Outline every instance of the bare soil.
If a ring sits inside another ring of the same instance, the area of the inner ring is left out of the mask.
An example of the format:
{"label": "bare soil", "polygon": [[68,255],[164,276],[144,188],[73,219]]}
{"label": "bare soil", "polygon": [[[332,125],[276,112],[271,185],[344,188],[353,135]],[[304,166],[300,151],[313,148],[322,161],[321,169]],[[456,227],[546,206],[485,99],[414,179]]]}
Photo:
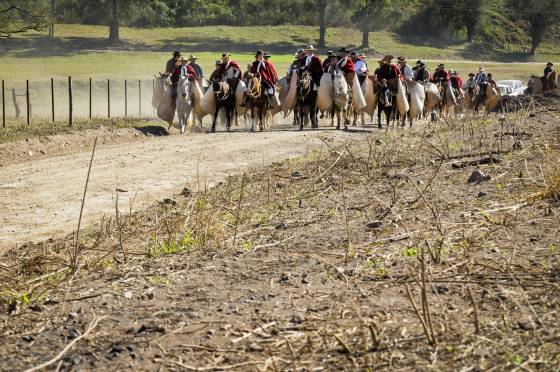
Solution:
{"label": "bare soil", "polygon": [[[222,174],[233,168],[238,175],[224,178],[211,189],[200,189],[135,213],[125,211],[98,221],[83,233],[76,247],[73,236],[22,246],[3,255],[0,272],[4,286],[0,332],[0,370],[23,370],[50,361],[49,368],[63,370],[271,371],[410,370],[528,370],[551,371],[560,369],[560,253],[560,120],[545,106],[534,111],[517,113],[502,119],[492,117],[362,134],[323,132],[319,134],[287,132],[167,138],[137,145],[152,152],[120,167],[124,176],[139,162],[144,177],[154,171],[148,159],[157,159],[159,167],[178,167],[175,160],[162,160],[166,155],[197,160],[196,153],[183,149],[184,141],[221,163]],[[308,143],[316,143],[305,156],[274,163],[268,150],[279,157],[304,153]],[[110,146],[99,153],[100,164],[114,164]],[[174,169],[183,177],[169,189],[179,190],[190,164]],[[239,166],[249,167],[263,161],[265,165],[239,176]],[[87,153],[82,154],[80,178],[83,182]],[[477,182],[467,182],[475,170],[480,172]],[[214,142],[230,142],[227,151]],[[207,165],[203,168],[217,174],[218,170]],[[247,140],[259,151],[248,150]],[[159,179],[151,176],[146,186]]]}
{"label": "bare soil", "polygon": [[[194,191],[215,185],[228,175],[245,171],[252,167],[269,164],[274,161],[301,156],[321,142],[316,138],[326,132],[301,132],[286,130],[256,134],[244,132],[230,133],[180,135],[172,128],[173,136],[149,137],[134,129],[111,130],[102,128],[63,136],[46,137],[4,144],[6,165],[0,168],[0,252],[18,243],[43,240],[47,238],[63,236],[76,228],[93,142],[98,137],[98,146],[95,155],[84,213],[84,226],[104,215],[115,213],[116,189],[120,190],[119,205],[121,209],[132,210],[143,209],[166,196],[171,197],[180,193],[185,186]],[[348,133],[329,131],[328,136],[339,138],[350,138]],[[25,156],[34,160],[21,162]]]}

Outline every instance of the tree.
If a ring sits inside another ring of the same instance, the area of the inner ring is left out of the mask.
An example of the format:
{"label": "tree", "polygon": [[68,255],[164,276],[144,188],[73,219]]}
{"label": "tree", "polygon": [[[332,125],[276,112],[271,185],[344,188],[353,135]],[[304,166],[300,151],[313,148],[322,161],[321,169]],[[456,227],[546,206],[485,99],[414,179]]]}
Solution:
{"label": "tree", "polygon": [[397,20],[400,14],[399,9],[395,7],[394,2],[390,0],[359,0],[356,5],[352,20],[355,22],[362,33],[362,48],[369,48],[369,33],[384,28],[392,22]]}
{"label": "tree", "polygon": [[119,0],[110,0],[110,7],[109,30],[109,43],[113,45],[120,43],[119,26],[119,10],[118,8],[119,4]]}
{"label": "tree", "polygon": [[326,16],[327,12],[328,0],[317,0],[317,7],[319,18],[319,36],[318,47],[324,48],[326,44],[326,35],[327,23]]}
{"label": "tree", "polygon": [[560,0],[510,0],[509,4],[516,15],[528,23],[529,29],[529,34],[531,38],[531,47],[529,55],[533,56],[536,52],[536,50],[541,43],[545,34],[553,25],[560,24],[560,16],[559,12],[560,4]]}
{"label": "tree", "polygon": [[442,17],[444,19],[454,28],[459,30],[464,28],[466,31],[468,43],[472,43],[477,32],[478,28],[486,10],[486,0],[439,0],[436,5],[439,6]]}
{"label": "tree", "polygon": [[9,38],[15,34],[24,33],[31,30],[42,31],[48,27],[49,23],[48,11],[43,1],[31,0],[0,0],[0,39],[5,39]]}

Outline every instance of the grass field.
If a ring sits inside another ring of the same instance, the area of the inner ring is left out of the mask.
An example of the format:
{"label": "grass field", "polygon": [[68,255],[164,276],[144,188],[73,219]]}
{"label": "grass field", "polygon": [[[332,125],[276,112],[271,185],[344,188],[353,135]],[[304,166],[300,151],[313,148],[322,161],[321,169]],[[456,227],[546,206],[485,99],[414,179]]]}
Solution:
{"label": "grass field", "polygon": [[[273,59],[281,75],[292,60],[293,51],[308,44],[314,44],[317,37],[317,28],[301,26],[237,27],[218,26],[195,28],[151,29],[121,28],[122,47],[109,49],[106,44],[107,28],[98,26],[70,25],[56,25],[56,40],[50,41],[42,34],[35,33],[13,39],[8,44],[7,49],[0,54],[0,78],[8,80],[36,80],[65,77],[71,75],[77,78],[114,78],[131,79],[148,78],[162,69],[171,52],[177,48],[187,55],[193,53],[198,56],[203,67],[208,74],[222,51],[231,52],[236,60],[244,66],[252,60],[254,51],[260,48],[270,51],[274,54]],[[536,61],[527,61],[522,55],[505,53],[500,50],[479,50],[465,43],[407,39],[393,33],[383,31],[370,34],[371,45],[367,52],[369,65],[373,66],[379,57],[386,54],[403,55],[411,60],[424,59],[432,66],[442,61],[458,61],[447,64],[464,74],[475,69],[483,59],[485,65],[493,72],[496,78],[527,78],[532,74],[541,72],[543,61],[560,59],[560,50],[553,45],[545,44],[541,47]],[[361,35],[357,30],[337,29],[328,29],[327,38],[328,47],[334,49],[340,46],[357,47],[361,40]]]}

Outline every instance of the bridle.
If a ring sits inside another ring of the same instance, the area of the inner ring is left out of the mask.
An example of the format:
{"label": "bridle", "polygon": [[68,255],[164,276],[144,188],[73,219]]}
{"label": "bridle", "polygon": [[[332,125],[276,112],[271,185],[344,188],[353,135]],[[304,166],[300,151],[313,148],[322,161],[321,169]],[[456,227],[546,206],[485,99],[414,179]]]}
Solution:
{"label": "bridle", "polygon": [[[214,94],[216,98],[217,99],[221,101],[225,101],[229,98],[231,94],[231,90],[232,90],[228,83],[224,81],[215,81],[214,84],[218,84],[218,85],[220,89],[217,91],[214,90]],[[224,87],[226,86],[228,87],[227,92],[224,92]],[[223,94],[220,98],[219,94]]]}
{"label": "bridle", "polygon": [[262,92],[261,79],[262,78],[253,76],[251,79],[251,88],[248,93],[248,96],[253,100],[255,100],[261,97]]}
{"label": "bridle", "polygon": [[301,76],[300,80],[299,81],[299,89],[298,89],[300,97],[306,97],[311,91],[311,85],[312,87],[311,80],[312,82],[309,72],[305,71]]}

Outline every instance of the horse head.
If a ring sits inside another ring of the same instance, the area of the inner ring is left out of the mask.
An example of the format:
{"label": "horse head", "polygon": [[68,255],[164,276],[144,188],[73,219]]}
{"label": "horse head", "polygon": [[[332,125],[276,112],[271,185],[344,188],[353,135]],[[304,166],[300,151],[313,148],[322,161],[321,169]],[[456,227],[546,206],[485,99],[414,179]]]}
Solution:
{"label": "horse head", "polygon": [[301,97],[305,97],[311,92],[312,88],[312,80],[311,75],[308,71],[304,71],[300,76],[299,78],[298,85],[298,95]]}
{"label": "horse head", "polygon": [[342,71],[340,70],[336,70],[333,74],[333,85],[335,96],[339,96],[346,95],[348,92],[348,86],[344,75]]}
{"label": "horse head", "polygon": [[230,95],[230,87],[228,83],[226,81],[214,79],[212,83],[212,87],[214,95],[217,100],[222,101],[226,100]]}

